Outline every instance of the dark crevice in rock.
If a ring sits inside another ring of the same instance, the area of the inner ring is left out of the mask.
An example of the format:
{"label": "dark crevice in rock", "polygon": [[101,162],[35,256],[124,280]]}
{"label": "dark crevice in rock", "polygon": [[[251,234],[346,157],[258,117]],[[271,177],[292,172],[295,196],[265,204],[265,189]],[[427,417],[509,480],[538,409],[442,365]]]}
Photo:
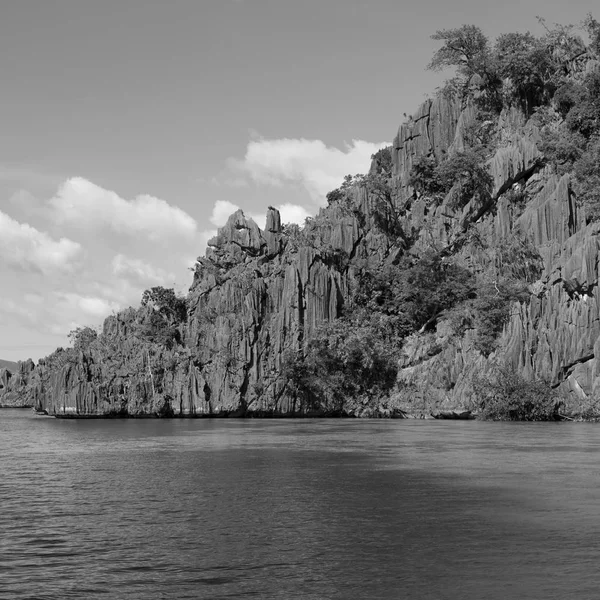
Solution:
{"label": "dark crevice in rock", "polygon": [[594,359],[596,354],[592,353],[585,356],[562,367],[561,372],[561,381],[563,381],[569,377],[577,365],[583,364]]}

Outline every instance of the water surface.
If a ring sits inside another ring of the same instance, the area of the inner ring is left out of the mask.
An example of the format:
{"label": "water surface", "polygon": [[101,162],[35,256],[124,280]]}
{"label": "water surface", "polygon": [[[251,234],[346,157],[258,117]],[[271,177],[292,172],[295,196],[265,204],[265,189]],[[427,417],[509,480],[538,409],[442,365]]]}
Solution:
{"label": "water surface", "polygon": [[507,424],[468,422],[357,420],[62,420],[36,416],[27,410],[0,410],[0,597],[14,599],[111,598],[151,599],[155,598],[450,599],[463,600],[596,599],[600,585],[600,426],[592,424]]}

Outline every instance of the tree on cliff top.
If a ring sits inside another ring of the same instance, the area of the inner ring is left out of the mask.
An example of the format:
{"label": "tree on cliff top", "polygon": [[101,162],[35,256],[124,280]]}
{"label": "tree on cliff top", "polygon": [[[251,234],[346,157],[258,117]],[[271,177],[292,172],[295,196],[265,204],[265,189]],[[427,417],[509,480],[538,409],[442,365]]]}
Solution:
{"label": "tree on cliff top", "polygon": [[600,57],[600,23],[593,17],[591,13],[588,13],[582,23],[583,27],[587,32],[590,39],[590,48],[596,55]]}
{"label": "tree on cliff top", "polygon": [[87,350],[90,346],[98,337],[98,335],[96,331],[90,327],[86,326],[87,327],[79,327],[69,332],[68,337],[72,344],[74,349],[78,351],[81,350]]}
{"label": "tree on cliff top", "polygon": [[172,288],[167,289],[161,286],[157,286],[143,292],[141,303],[143,307],[148,306],[152,307],[168,320],[179,322],[185,321],[187,317],[187,308],[185,298],[178,297]]}
{"label": "tree on cliff top", "polygon": [[489,54],[489,47],[488,40],[479,27],[472,25],[464,25],[454,29],[445,29],[439,30],[431,36],[432,39],[444,42],[443,46],[437,50],[427,68],[434,71],[438,71],[450,67],[457,67],[458,73],[467,78],[486,70],[485,61]]}

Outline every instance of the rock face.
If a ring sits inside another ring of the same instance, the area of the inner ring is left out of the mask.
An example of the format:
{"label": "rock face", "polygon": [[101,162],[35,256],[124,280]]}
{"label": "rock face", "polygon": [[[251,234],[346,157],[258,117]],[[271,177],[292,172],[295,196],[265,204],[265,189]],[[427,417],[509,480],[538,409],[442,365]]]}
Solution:
{"label": "rock face", "polygon": [[216,237],[210,240],[206,256],[199,259],[188,299],[189,313],[187,323],[179,325],[184,344],[169,349],[140,337],[139,332],[150,319],[152,309],[128,310],[105,319],[102,341],[77,355],[64,351],[41,361],[29,378],[30,396],[36,408],[61,416],[126,415],[175,415],[308,414],[311,410],[288,393],[281,374],[284,355],[299,351],[305,338],[322,323],[338,317],[347,293],[349,275],[334,266],[337,255],[354,256],[362,237],[355,217],[333,211],[322,226],[314,227],[313,246],[299,246],[291,234],[283,234],[279,212],[270,208],[264,232],[240,211],[232,215]]}
{"label": "rock face", "polygon": [[[129,309],[106,319],[101,340],[82,351],[58,351],[37,365],[22,363],[17,373],[0,370],[0,405],[24,401],[57,416],[108,416],[313,415],[316,409],[292,390],[285,372],[286,358],[301,352],[318,327],[339,317],[350,298],[359,270],[395,260],[403,248],[375,226],[375,199],[363,185],[351,190],[352,207],[331,204],[301,230],[293,226],[282,226],[278,211],[269,207],[264,231],[241,211],[235,212],[210,242],[205,256],[198,259],[188,298],[188,313],[185,322],[169,323],[178,343],[161,344],[147,335],[154,308]],[[415,254],[432,246],[477,272],[485,261],[473,239],[497,245],[519,233],[529,238],[542,257],[543,269],[527,303],[514,303],[497,350],[486,358],[476,348],[472,329],[457,337],[442,317],[434,331],[413,334],[404,343],[399,367],[397,393],[390,402],[358,407],[349,402],[341,413],[362,416],[402,416],[407,412],[449,411],[475,408],[473,377],[500,359],[528,378],[542,378],[569,397],[565,410],[577,413],[600,411],[600,308],[596,295],[599,276],[600,224],[587,225],[575,202],[568,176],[558,177],[549,171],[538,148],[539,131],[518,108],[504,109],[495,126],[500,143],[488,163],[493,185],[490,199],[474,198],[458,209],[447,199],[434,203],[416,194],[408,184],[411,168],[421,156],[442,157],[465,149],[467,136],[476,116],[474,107],[440,97],[426,102],[399,129],[392,146],[394,205]],[[319,414],[329,414],[334,408],[321,404]]]}
{"label": "rock face", "polygon": [[19,363],[14,367],[7,368],[7,367],[0,368],[0,407],[29,407],[33,406],[33,401],[30,394],[28,385],[35,367],[33,361],[28,360]]}

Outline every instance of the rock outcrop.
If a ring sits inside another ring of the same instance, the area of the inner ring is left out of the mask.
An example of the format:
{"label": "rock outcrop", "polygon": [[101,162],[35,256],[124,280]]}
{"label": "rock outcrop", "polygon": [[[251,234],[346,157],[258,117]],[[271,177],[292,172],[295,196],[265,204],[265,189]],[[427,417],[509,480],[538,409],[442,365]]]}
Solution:
{"label": "rock outcrop", "polygon": [[29,384],[35,368],[33,361],[28,360],[19,363],[14,368],[13,366],[0,368],[0,407],[33,407],[33,401],[30,393]]}
{"label": "rock outcrop", "polygon": [[[498,143],[487,163],[492,187],[488,197],[476,196],[456,207],[449,196],[433,201],[414,192],[409,183],[414,162],[425,156],[441,160],[466,148],[478,114],[473,104],[440,97],[427,101],[399,129],[392,146],[392,202],[403,236],[399,241],[377,224],[377,199],[364,184],[349,190],[349,205],[333,203],[303,227],[283,226],[278,211],[269,207],[264,230],[239,209],[208,243],[206,255],[199,258],[187,299],[187,319],[163,322],[167,338],[156,337],[154,308],[129,309],[106,319],[101,337],[86,349],[58,351],[37,365],[22,363],[17,373],[0,370],[0,405],[25,402],[56,416],[253,416],[333,414],[402,417],[410,413],[448,413],[478,408],[472,381],[500,360],[528,379],[543,379],[567,398],[564,411],[581,414],[600,412],[600,308],[597,298],[599,276],[600,224],[588,224],[574,197],[569,175],[558,176],[549,169],[540,148],[540,133],[533,120],[515,106],[505,108],[495,122],[483,125],[494,128]],[[319,327],[340,317],[351,299],[361,269],[375,269],[398,260],[411,239],[410,253],[418,254],[432,247],[476,273],[484,269],[489,258],[481,250],[481,241],[496,247],[517,234],[529,240],[541,255],[541,276],[530,287],[530,300],[513,304],[496,350],[486,357],[477,348],[475,331],[469,329],[457,335],[442,314],[433,330],[416,332],[404,340],[395,393],[388,398],[360,402],[349,400],[342,407],[311,403],[291,386],[285,370],[288,358],[303,352]]]}

